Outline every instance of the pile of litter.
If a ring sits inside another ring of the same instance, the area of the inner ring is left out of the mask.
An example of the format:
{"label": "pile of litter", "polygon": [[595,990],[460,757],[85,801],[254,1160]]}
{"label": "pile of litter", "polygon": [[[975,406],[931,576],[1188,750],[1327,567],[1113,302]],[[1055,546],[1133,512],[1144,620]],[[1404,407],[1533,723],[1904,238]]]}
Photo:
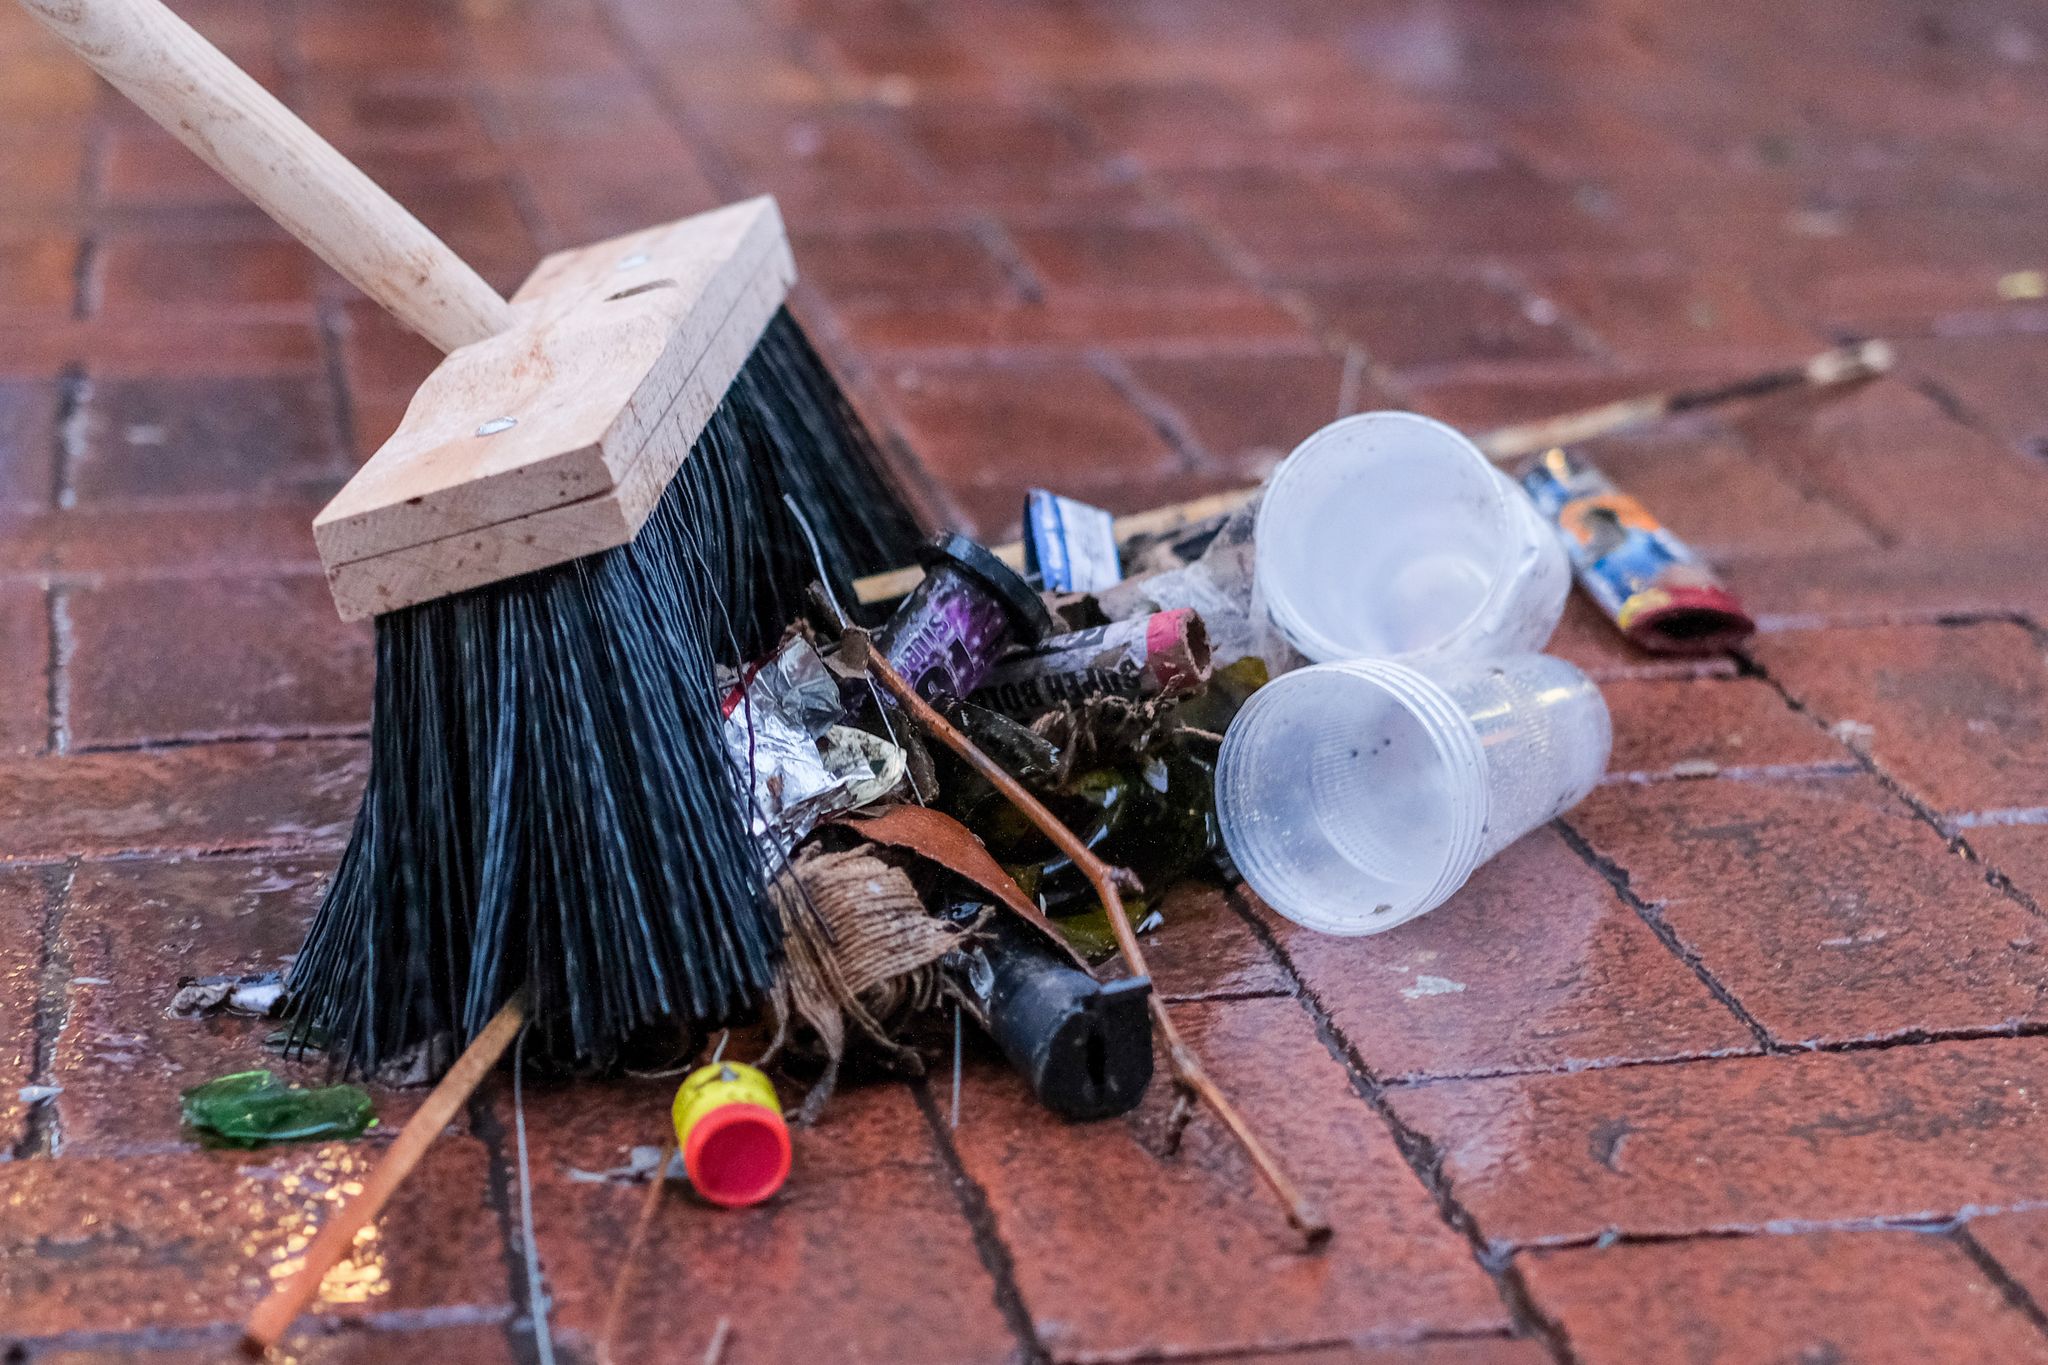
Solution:
{"label": "pile of litter", "polygon": [[[766,1007],[765,1066],[814,1058],[799,1124],[822,1114],[850,1051],[911,1074],[923,1071],[919,1019],[950,1006],[976,1022],[1055,1114],[1084,1120],[1128,1111],[1148,1088],[1155,1058],[1149,981],[1139,973],[1102,983],[1093,971],[1123,940],[1084,867],[983,768],[937,745],[875,681],[869,652],[1098,859],[1129,879],[1121,910],[1135,933],[1171,931],[1159,908],[1182,880],[1241,878],[1277,912],[1324,933],[1377,933],[1439,906],[1498,850],[1577,803],[1600,777],[1610,748],[1609,718],[1597,688],[1570,664],[1537,653],[1558,623],[1574,572],[1623,631],[1652,646],[1711,649],[1748,629],[1739,607],[1683,545],[1585,463],[1554,447],[1532,459],[1518,482],[1458,431],[1414,413],[1378,412],[1342,418],[1304,441],[1251,496],[1133,537],[1101,509],[1039,489],[1027,496],[1025,542],[993,550],[957,533],[934,537],[917,567],[870,584],[888,615],[870,635],[821,587],[770,653],[720,681],[726,753],[748,782],[753,850],[782,915],[786,951]],[[274,981],[222,979],[185,984],[172,1012],[273,1011]],[[763,1081],[721,1102],[777,1111],[774,1088]],[[263,1103],[307,1109],[319,1093],[276,1088]],[[221,1106],[205,1087],[187,1100],[196,1122]],[[676,1038],[652,1063],[683,1059],[703,1041]],[[723,1087],[760,1074],[719,1059]],[[779,1178],[742,1183],[752,1198],[770,1195]],[[442,1049],[412,1079],[446,1067]],[[265,1136],[245,1121],[232,1140]]]}
{"label": "pile of litter", "polygon": [[[676,1164],[705,1203],[738,1208],[772,1198],[791,1171],[794,1145],[770,1068],[810,1072],[796,1125],[819,1119],[850,1056],[920,1075],[934,1033],[923,1021],[946,1008],[976,1023],[1049,1111],[1076,1121],[1120,1115],[1139,1103],[1163,1052],[1187,1101],[1211,1106],[1313,1246],[1329,1228],[1205,1074],[1152,991],[1136,936],[1172,931],[1159,906],[1185,879],[1242,880],[1277,912],[1315,931],[1379,933],[1443,905],[1487,859],[1587,796],[1605,769],[1612,733],[1601,693],[1575,666],[1539,652],[1557,627],[1574,576],[1620,630],[1646,649],[1719,649],[1752,629],[1740,606],[1681,542],[1587,462],[1558,446],[1537,452],[1516,479],[1461,433],[1416,413],[1376,412],[1342,418],[1306,440],[1251,494],[1118,522],[1103,510],[1039,489],[1027,497],[1025,543],[991,548],[954,533],[932,538],[917,566],[859,582],[860,609],[886,608],[881,625],[864,629],[821,582],[767,654],[718,678],[724,752],[746,793],[752,853],[781,919],[783,954],[763,1007],[764,1047],[752,1065],[715,1053],[692,1069],[708,1040],[683,1033],[648,1061],[689,1070],[673,1103],[674,1144],[596,1178],[665,1181]],[[305,1091],[249,1071],[186,1092],[186,1120],[216,1141],[247,1143],[358,1133],[373,1120],[367,1094],[350,1086]],[[274,977],[182,982],[172,1013],[288,1014]],[[459,1103],[497,1054],[480,1037],[421,1110]],[[447,1069],[451,1049],[433,1042],[403,1068],[420,1081]],[[519,1029],[518,997],[493,1023],[497,1050]],[[1104,982],[1094,968],[1120,952],[1125,972]]]}

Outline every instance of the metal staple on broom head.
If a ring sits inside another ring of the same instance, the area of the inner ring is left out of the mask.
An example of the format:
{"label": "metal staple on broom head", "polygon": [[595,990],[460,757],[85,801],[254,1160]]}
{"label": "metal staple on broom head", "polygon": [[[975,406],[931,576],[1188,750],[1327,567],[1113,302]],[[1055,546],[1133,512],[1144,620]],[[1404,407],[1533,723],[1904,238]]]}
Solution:
{"label": "metal staple on broom head", "polygon": [[748,829],[748,781],[725,747],[715,667],[757,657],[796,616],[817,564],[783,497],[795,502],[842,597],[854,577],[913,558],[919,535],[858,419],[793,320],[779,313],[634,542],[558,567],[378,617],[371,771],[351,840],[288,981],[298,1038],[323,1045],[343,1068],[374,1069],[417,1047],[461,1047],[523,982],[531,987],[532,1050],[557,1066],[609,1066],[639,1034],[679,1019],[714,1022],[749,1004],[770,983],[781,930]]}

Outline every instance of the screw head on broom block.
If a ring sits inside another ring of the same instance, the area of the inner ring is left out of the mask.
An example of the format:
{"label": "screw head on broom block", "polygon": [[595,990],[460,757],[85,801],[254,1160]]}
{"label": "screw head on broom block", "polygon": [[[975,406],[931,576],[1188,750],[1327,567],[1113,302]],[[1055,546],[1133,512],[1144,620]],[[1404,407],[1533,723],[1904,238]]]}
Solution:
{"label": "screw head on broom block", "polygon": [[762,197],[545,258],[514,297],[509,329],[451,352],[417,392],[396,432],[317,517],[314,534],[338,609],[346,620],[375,615],[590,555],[634,539],[787,296],[796,271],[775,201]]}

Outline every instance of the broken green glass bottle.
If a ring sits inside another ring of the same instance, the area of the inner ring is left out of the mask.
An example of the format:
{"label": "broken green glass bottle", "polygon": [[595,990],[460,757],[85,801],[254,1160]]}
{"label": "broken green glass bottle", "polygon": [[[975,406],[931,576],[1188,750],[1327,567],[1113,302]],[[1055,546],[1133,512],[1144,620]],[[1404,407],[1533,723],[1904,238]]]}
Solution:
{"label": "broken green glass bottle", "polygon": [[358,1137],[376,1122],[372,1098],[359,1086],[343,1084],[310,1089],[287,1085],[266,1069],[230,1074],[181,1092],[181,1110],[184,1121],[203,1136],[227,1146],[254,1147],[270,1143]]}

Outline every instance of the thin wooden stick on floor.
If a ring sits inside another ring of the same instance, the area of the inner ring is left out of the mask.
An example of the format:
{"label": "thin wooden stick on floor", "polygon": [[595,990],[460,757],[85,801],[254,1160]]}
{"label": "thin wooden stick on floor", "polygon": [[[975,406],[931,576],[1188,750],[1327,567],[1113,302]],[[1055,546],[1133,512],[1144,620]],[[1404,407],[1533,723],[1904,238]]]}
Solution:
{"label": "thin wooden stick on floor", "polygon": [[[1822,390],[1866,380],[1887,372],[1896,360],[1891,347],[1883,341],[1868,341],[1820,352],[1801,365],[1754,374],[1716,385],[1636,396],[1530,422],[1501,427],[1474,437],[1475,442],[1495,463],[1505,463],[1551,448],[1645,426],[1665,417],[1798,388]],[[1116,517],[1113,530],[1119,544],[1141,536],[1166,535],[1236,510],[1258,491],[1254,487],[1204,495],[1200,498]],[[863,577],[852,585],[861,604],[890,601],[912,590],[924,575],[921,567],[913,566]],[[1021,570],[1026,562],[1022,542],[1008,542],[991,551],[1011,567]],[[1340,415],[1348,415],[1350,399],[1340,403]]]}
{"label": "thin wooden stick on floor", "polygon": [[599,1365],[614,1365],[613,1346],[640,1254],[645,1244],[653,1219],[666,1191],[668,1169],[677,1152],[676,1146],[671,1143],[662,1148],[627,1247],[618,1269],[603,1321],[596,1352]]}
{"label": "thin wooden stick on floor", "polygon": [[[1122,957],[1133,975],[1150,976],[1146,962],[1121,900],[1122,888],[1139,889],[1132,873],[1104,862],[1020,783],[937,711],[856,631],[847,634],[851,650],[865,653],[867,670],[931,734],[969,764],[1033,822],[1087,877],[1102,903]],[[1328,1239],[1332,1228],[1318,1206],[1305,1196],[1234,1105],[1206,1073],[1198,1056],[1186,1044],[1158,992],[1150,995],[1150,1009],[1167,1052],[1175,1083],[1213,1111],[1283,1205],[1288,1220],[1313,1248]]]}
{"label": "thin wooden stick on floor", "polygon": [[358,1233],[375,1218],[517,1036],[525,1020],[525,1000],[521,992],[506,1003],[457,1059],[365,1179],[361,1192],[346,1203],[321,1229],[307,1249],[303,1265],[256,1307],[247,1320],[241,1345],[246,1355],[260,1359],[277,1343],[314,1298],[326,1274],[347,1255]]}
{"label": "thin wooden stick on floor", "polygon": [[1799,366],[1762,372],[1719,384],[1632,397],[1532,422],[1493,429],[1476,438],[1476,442],[1496,463],[1520,459],[1553,448],[1645,426],[1668,416],[1706,409],[1795,388],[1824,389],[1873,378],[1888,371],[1895,362],[1891,346],[1881,341],[1869,341],[1821,352]]}

